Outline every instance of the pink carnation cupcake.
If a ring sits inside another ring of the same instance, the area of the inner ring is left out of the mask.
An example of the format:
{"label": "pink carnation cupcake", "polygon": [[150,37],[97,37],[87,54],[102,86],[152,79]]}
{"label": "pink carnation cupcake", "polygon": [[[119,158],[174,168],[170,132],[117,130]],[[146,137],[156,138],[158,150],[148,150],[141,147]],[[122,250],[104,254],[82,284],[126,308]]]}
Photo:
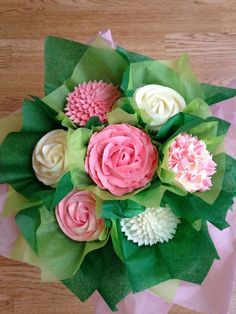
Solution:
{"label": "pink carnation cupcake", "polygon": [[216,171],[216,163],[213,161],[212,156],[207,149],[205,143],[201,140],[194,136],[184,133],[179,135],[178,135],[169,148],[169,169],[175,173],[175,178],[188,192],[192,193],[197,191],[202,192],[210,189],[212,185],[211,179],[213,175]]}

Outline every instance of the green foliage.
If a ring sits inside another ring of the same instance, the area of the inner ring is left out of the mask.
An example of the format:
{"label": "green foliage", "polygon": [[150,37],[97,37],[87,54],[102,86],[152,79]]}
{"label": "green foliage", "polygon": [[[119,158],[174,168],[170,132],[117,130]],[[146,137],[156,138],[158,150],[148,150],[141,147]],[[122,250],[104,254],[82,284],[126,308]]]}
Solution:
{"label": "green foliage", "polygon": [[58,203],[68,194],[72,191],[74,187],[71,179],[71,175],[68,171],[60,180],[57,185],[56,188],[49,191],[43,192],[38,192],[37,195],[43,202],[45,206],[46,206],[48,210],[53,211]]}
{"label": "green foliage", "polygon": [[205,101],[209,104],[207,105],[212,105],[219,102],[232,98],[236,96],[236,89],[218,86],[211,85],[203,83],[201,85],[204,91],[206,97]]}
{"label": "green foliage", "polygon": [[19,229],[33,250],[37,255],[38,253],[37,237],[36,234],[37,230],[41,223],[40,214],[39,210],[41,206],[39,205],[40,206],[36,206],[29,208],[24,209],[19,212],[16,216],[16,223]]}
{"label": "green foliage", "polygon": [[213,243],[208,233],[206,223],[204,223],[200,231],[195,230],[190,223],[182,219],[174,238],[170,241],[159,245],[161,254],[170,273],[172,278],[183,280],[199,284],[202,283],[209,271],[214,259],[218,259],[218,255]]}
{"label": "green foliage", "polygon": [[32,165],[32,156],[34,148],[37,143],[46,133],[55,129],[60,128],[60,124],[56,119],[56,113],[42,102],[39,98],[34,98],[34,100],[24,100],[23,107],[23,126],[20,132],[10,133],[4,140],[0,147],[0,183],[8,183],[18,192],[27,198],[32,199],[38,199],[37,194],[39,192],[46,191],[46,192],[51,190],[51,188],[44,185],[37,180]]}
{"label": "green foliage", "polygon": [[61,230],[55,218],[54,212],[50,212],[44,207],[40,208],[41,219],[41,223],[37,230],[36,236],[37,234],[38,253],[42,267],[42,269],[52,273],[57,279],[61,280],[65,279],[70,278],[77,272],[81,265],[85,256],[90,252],[94,250],[98,249],[102,247],[106,244],[107,238],[103,241],[79,242],[73,240],[66,236]]}
{"label": "green foliage", "polygon": [[56,89],[61,85],[71,76],[74,69],[76,65],[88,47],[88,46],[80,43],[58,37],[48,36],[45,40],[45,83],[44,81],[45,89],[45,94],[48,95]]}
{"label": "green foliage", "polygon": [[112,247],[111,241],[107,241],[109,242],[102,248],[87,254],[78,272],[71,278],[63,281],[64,284],[77,296],[83,301],[87,300],[96,289],[98,291],[112,310],[116,310],[116,304],[131,292],[128,281],[125,266],[115,254]]}
{"label": "green foliage", "polygon": [[[183,54],[176,62],[176,64],[169,64],[168,62],[150,61],[151,60],[132,63],[130,64],[125,73],[123,79],[121,87],[124,92],[126,96],[132,96],[136,89],[145,85],[151,84],[155,84],[162,85],[172,88],[181,94],[184,98],[187,104],[196,98],[200,98],[204,99],[205,96],[199,83],[196,79],[189,65],[187,57]],[[180,66],[184,71],[179,71]]]}
{"label": "green foliage", "polygon": [[124,48],[120,46],[117,46],[117,52],[119,53],[126,58],[129,63],[132,63],[145,61],[152,60],[151,58],[141,54],[135,53],[136,52],[129,51]]}
{"label": "green foliage", "polygon": [[128,240],[125,235],[121,232],[121,228],[119,223],[117,220],[117,228],[118,236],[125,265],[127,270],[127,274],[133,291],[140,291],[172,278],[190,281],[198,284],[202,282],[207,274],[215,258],[219,258],[213,244],[207,232],[207,229],[205,225],[198,231],[187,221],[182,219],[177,229],[176,235],[171,241],[163,243],[159,243],[152,246],[140,246]]}
{"label": "green foliage", "polygon": [[87,122],[85,126],[85,128],[92,129],[95,127],[101,126],[102,124],[98,116],[94,116],[90,118]]}
{"label": "green foliage", "polygon": [[102,204],[102,208],[101,217],[107,219],[129,218],[130,218],[137,215],[141,213],[145,210],[145,207],[129,199],[125,200],[118,200],[104,201]]}

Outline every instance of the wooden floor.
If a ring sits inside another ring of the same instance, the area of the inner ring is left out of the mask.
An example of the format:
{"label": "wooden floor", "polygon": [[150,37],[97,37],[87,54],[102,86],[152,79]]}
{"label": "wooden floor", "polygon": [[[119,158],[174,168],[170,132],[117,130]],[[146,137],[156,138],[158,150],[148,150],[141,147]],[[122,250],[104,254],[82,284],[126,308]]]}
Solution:
{"label": "wooden floor", "polygon": [[[43,96],[43,40],[46,35],[50,34],[81,41],[85,41],[95,34],[100,30],[111,28],[115,39],[121,45],[158,59],[173,58],[184,52],[188,52],[194,68],[202,81],[217,84],[228,85],[236,80],[236,0],[33,0],[29,1],[19,0],[0,0],[0,117],[19,108],[22,98],[29,94]],[[89,314],[93,313],[93,307],[92,303],[83,304],[60,284],[41,284],[38,271],[32,267],[5,259],[0,257],[0,313],[34,314],[38,313]],[[189,314],[194,312],[177,307],[173,307],[170,314]]]}

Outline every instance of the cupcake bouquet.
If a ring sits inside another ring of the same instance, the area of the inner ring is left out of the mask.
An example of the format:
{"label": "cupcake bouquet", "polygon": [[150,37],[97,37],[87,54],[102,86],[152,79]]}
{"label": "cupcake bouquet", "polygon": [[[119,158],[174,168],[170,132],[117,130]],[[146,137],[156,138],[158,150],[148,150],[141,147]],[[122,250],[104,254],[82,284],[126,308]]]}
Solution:
{"label": "cupcake bouquet", "polygon": [[201,285],[215,260],[220,258],[208,231],[209,223],[221,230],[228,227],[226,216],[236,194],[236,161],[225,152],[224,141],[230,123],[211,115],[210,105],[235,96],[236,90],[199,83],[193,72],[186,54],[173,61],[158,61],[122,48],[100,35],[89,45],[48,36],[45,43],[45,98],[32,97],[23,101],[22,113],[15,113],[1,120],[0,172],[0,184],[8,184],[2,216],[13,218],[17,228],[15,237],[11,244],[9,256],[41,267],[42,280],[59,280],[84,302],[97,290],[112,310],[116,310],[116,304],[127,295],[151,288],[168,281],[181,280]]}

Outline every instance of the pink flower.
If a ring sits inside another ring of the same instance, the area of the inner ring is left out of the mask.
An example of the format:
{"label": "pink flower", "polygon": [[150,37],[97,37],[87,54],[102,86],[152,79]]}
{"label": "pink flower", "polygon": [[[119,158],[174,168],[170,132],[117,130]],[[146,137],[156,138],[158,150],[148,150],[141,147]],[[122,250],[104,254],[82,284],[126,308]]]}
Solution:
{"label": "pink flower", "polygon": [[87,191],[81,191],[75,190],[67,195],[58,205],[56,208],[56,217],[59,225],[63,232],[70,238],[76,241],[92,241],[98,239],[105,226],[104,224],[104,220],[99,218],[96,216],[95,207],[96,202],[95,198],[93,194]]}
{"label": "pink flower", "polygon": [[192,193],[198,191],[203,192],[210,189],[211,185],[212,187],[211,177],[216,171],[216,163],[212,160],[212,156],[207,149],[205,143],[201,140],[194,136],[184,133],[177,136],[173,143],[169,146],[169,168],[176,174],[175,178],[187,191]]}
{"label": "pink flower", "polygon": [[75,88],[73,92],[69,93],[67,99],[67,104],[65,110],[68,112],[66,113],[72,121],[81,126],[84,126],[89,119],[93,116],[98,116],[101,122],[106,122],[107,120],[106,116],[107,112],[111,111],[112,106],[117,99],[120,98],[121,94],[117,88],[117,87],[112,84],[109,84],[102,81],[91,81],[86,83],[81,84]]}
{"label": "pink flower", "polygon": [[89,173],[94,182],[102,189],[106,189],[115,195],[120,196],[142,187],[146,185],[152,178],[157,167],[158,155],[156,148],[152,144],[148,135],[141,130],[128,124],[113,124],[115,125],[110,125],[101,131],[96,133],[90,138],[85,163],[85,169],[87,173]]}

